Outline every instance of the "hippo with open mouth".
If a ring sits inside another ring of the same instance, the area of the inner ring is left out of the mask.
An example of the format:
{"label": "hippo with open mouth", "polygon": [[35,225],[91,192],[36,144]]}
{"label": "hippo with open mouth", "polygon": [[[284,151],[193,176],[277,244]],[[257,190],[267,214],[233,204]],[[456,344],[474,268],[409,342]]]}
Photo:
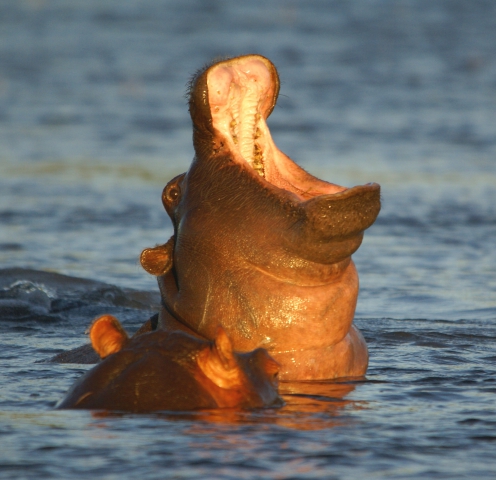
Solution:
{"label": "hippo with open mouth", "polygon": [[163,192],[162,201],[174,225],[174,235],[166,244],[143,250],[141,257],[142,266],[150,273],[157,276],[163,304],[159,317],[158,328],[185,331],[211,340],[215,338],[217,326],[222,325],[237,351],[249,351],[263,346],[281,366],[280,380],[324,379],[365,375],[368,363],[368,353],[365,341],[353,322],[359,286],[357,273],[351,256],[361,244],[364,230],[373,224],[380,210],[380,186],[374,183],[347,188],[320,180],[307,173],[276,147],[266,122],[276,103],[279,90],[279,79],[275,66],[267,59],[258,55],[248,55],[215,63],[199,72],[191,81],[189,105],[192,120],[195,157],[189,170],[168,183]]}

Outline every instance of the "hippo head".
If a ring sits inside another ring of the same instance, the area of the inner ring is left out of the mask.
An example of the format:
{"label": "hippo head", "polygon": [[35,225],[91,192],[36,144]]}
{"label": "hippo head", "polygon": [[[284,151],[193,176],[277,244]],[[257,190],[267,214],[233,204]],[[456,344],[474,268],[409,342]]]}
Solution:
{"label": "hippo head", "polygon": [[217,327],[214,341],[207,341],[180,331],[168,332],[161,329],[129,337],[117,319],[107,314],[95,319],[89,330],[91,345],[103,361],[77,380],[57,408],[69,408],[139,412],[220,408],[248,409],[281,406],[283,402],[277,392],[279,366],[263,348],[245,353],[235,352],[229,338],[221,327]]}
{"label": "hippo head", "polygon": [[188,172],[173,179],[164,189],[162,201],[174,224],[174,234],[167,244],[143,251],[141,259],[144,268],[158,277],[164,307],[159,320],[162,328],[185,328],[209,339],[214,339],[217,325],[221,323],[237,350],[246,351],[259,347],[265,347],[281,365],[281,379],[329,378],[365,374],[368,358],[365,342],[352,324],[358,292],[358,278],[351,257],[361,244],[364,230],[374,223],[380,209],[380,187],[376,183],[347,188],[320,180],[307,173],[277,148],[272,139],[266,121],[275,105],[279,89],[279,78],[274,65],[265,57],[249,55],[215,63],[200,72],[191,81],[189,106],[192,120],[195,157]]}

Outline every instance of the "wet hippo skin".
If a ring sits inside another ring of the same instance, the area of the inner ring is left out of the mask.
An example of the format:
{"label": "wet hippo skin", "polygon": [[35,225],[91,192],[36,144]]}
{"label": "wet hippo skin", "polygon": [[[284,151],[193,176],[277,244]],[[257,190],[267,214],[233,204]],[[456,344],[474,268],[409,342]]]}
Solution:
{"label": "wet hippo skin", "polygon": [[191,82],[189,106],[192,120],[195,157],[188,172],[173,179],[164,189],[162,201],[174,224],[174,235],[166,244],[142,251],[141,262],[146,271],[157,276],[163,304],[157,328],[165,330],[182,330],[209,339],[215,338],[217,326],[221,324],[237,350],[246,352],[263,346],[281,365],[280,378],[286,380],[329,379],[339,377],[365,375],[368,363],[368,353],[364,339],[353,323],[358,291],[358,276],[351,257],[361,244],[364,231],[375,221],[380,209],[380,187],[376,183],[347,188],[320,180],[307,173],[275,146],[265,121],[275,105],[279,89],[278,74],[273,64],[263,56],[249,55],[216,63],[199,72]]}
{"label": "wet hippo skin", "polygon": [[262,349],[242,354],[234,352],[230,340],[220,326],[213,342],[203,340],[183,332],[168,332],[161,329],[129,338],[116,319],[109,315],[104,315],[95,321],[90,330],[90,338],[94,349],[103,360],[78,380],[57,407],[62,408],[93,409],[132,412],[148,412],[172,410],[185,410],[219,408],[240,408],[247,409],[282,405],[277,389],[279,365]]}

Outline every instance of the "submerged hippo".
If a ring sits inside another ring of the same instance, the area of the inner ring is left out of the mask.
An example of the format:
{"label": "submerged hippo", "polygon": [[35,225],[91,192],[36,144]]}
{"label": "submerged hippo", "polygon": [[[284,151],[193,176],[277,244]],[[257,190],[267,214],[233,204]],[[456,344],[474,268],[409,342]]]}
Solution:
{"label": "submerged hippo", "polygon": [[146,271],[157,276],[163,304],[157,328],[165,330],[181,329],[208,339],[215,339],[219,321],[237,350],[246,352],[264,346],[281,366],[280,378],[286,380],[325,379],[366,374],[368,353],[364,339],[353,323],[358,291],[358,277],[351,256],[361,244],[364,230],[373,224],[380,210],[380,187],[376,183],[347,188],[320,180],[307,173],[277,148],[272,139],[266,121],[275,105],[279,90],[279,78],[275,67],[268,59],[257,55],[248,55],[216,63],[199,72],[191,82],[189,105],[193,126],[194,159],[188,172],[173,179],[164,189],[162,199],[174,227],[174,235],[166,244],[142,251],[141,262]]}
{"label": "submerged hippo", "polygon": [[158,330],[129,338],[117,320],[109,315],[104,315],[95,321],[90,330],[90,338],[94,349],[104,360],[86,373],[70,390],[57,408],[98,409],[132,412],[143,412],[221,408],[256,408],[270,406],[280,406],[282,402],[277,392],[278,364],[262,349],[242,354],[234,352],[230,341],[222,327],[218,328],[213,342],[199,339],[184,332],[169,332]]}

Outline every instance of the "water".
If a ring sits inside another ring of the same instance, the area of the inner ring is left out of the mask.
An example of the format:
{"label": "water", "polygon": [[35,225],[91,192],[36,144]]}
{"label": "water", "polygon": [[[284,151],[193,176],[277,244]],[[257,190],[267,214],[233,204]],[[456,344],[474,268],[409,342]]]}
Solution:
{"label": "water", "polygon": [[[284,1],[239,3],[218,1],[106,1],[4,0],[0,8],[0,267],[35,270],[0,270],[0,393],[0,478],[338,478],[494,478],[496,367],[496,116],[496,3],[489,1]],[[171,177],[186,170],[192,156],[191,132],[184,93],[186,81],[196,69],[214,57],[255,52],[268,56],[277,65],[282,79],[281,98],[268,124],[279,147],[317,176],[346,185],[376,181],[382,185],[383,210],[354,258],[362,281],[356,320],[369,345],[371,359],[366,381],[281,385],[287,405],[281,410],[103,417],[87,412],[53,411],[53,407],[87,366],[43,364],[51,355],[84,342],[84,332],[93,317],[106,311],[118,315],[130,332],[152,313],[158,300],[154,279],[142,270],[137,259],[142,249],[166,241],[172,229],[160,201],[161,189]]]}

